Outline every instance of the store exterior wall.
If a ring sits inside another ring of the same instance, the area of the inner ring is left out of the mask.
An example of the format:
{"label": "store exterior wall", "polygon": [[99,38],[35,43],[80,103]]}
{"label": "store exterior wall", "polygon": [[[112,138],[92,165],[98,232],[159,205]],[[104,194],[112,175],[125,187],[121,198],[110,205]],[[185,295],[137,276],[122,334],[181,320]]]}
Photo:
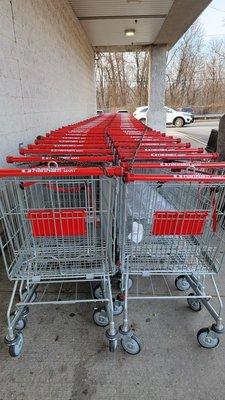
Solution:
{"label": "store exterior wall", "polygon": [[1,0],[0,17],[0,138],[1,144],[0,165],[5,165],[5,155],[17,152],[19,143],[27,144],[32,141],[36,135],[43,134],[50,130],[96,114],[96,100],[94,66],[94,53],[80,24],[76,18],[67,0]]}

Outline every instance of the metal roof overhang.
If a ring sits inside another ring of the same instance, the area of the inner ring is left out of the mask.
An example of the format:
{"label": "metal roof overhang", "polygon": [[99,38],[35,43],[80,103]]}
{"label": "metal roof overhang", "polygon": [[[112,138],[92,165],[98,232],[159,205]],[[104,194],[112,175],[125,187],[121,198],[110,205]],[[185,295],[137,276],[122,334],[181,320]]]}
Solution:
{"label": "metal roof overhang", "polygon": [[[146,49],[152,45],[167,45],[171,48],[211,2],[213,0],[68,0],[76,16],[80,22],[89,40],[95,51],[132,51]],[[126,29],[135,31],[133,37],[127,37],[125,34]]]}

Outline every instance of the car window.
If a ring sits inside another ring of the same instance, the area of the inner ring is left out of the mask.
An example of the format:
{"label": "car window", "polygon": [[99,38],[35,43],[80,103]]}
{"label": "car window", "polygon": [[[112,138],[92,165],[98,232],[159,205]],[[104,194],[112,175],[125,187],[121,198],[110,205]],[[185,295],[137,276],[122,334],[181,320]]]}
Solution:
{"label": "car window", "polygon": [[193,110],[190,108],[183,108],[182,111],[185,112],[189,113],[193,113]]}
{"label": "car window", "polygon": [[148,107],[146,107],[142,109],[141,112],[147,112],[148,111]]}

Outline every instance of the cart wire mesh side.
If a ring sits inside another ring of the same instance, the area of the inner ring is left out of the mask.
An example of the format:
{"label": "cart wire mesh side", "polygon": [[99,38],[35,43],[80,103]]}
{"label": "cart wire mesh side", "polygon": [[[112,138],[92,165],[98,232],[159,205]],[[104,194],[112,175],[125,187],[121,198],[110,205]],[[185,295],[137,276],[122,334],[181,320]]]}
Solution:
{"label": "cart wire mesh side", "polygon": [[[121,171],[120,167],[106,169],[89,167],[91,168],[35,168],[20,170],[1,170],[0,174],[1,212],[1,220],[4,230],[4,236],[1,242],[1,250],[5,266],[9,279],[15,281],[7,313],[8,329],[6,340],[11,352],[20,353],[23,343],[23,336],[20,327],[24,326],[27,315],[27,306],[38,304],[67,304],[68,300],[62,300],[62,288],[66,283],[75,286],[76,296],[69,300],[69,303],[88,302],[103,303],[104,307],[95,310],[93,316],[95,323],[103,327],[109,325],[107,336],[111,348],[116,346],[116,341],[113,315],[114,311],[114,303],[112,297],[110,278],[115,272],[115,246],[116,222],[115,218],[117,205],[118,181]],[[91,298],[89,293],[79,300],[77,294],[77,285],[86,283],[91,287]],[[60,288],[55,298],[48,299],[45,292],[57,284]],[[92,285],[98,283],[100,290],[100,297],[95,295]],[[20,301],[15,304],[16,292],[19,287]],[[39,296],[37,292],[37,285],[42,289],[43,295]]]}
{"label": "cart wire mesh side", "polygon": [[[204,305],[215,320],[215,324],[198,332],[198,342],[205,347],[212,348],[219,344],[219,336],[223,331],[221,312],[222,308],[222,301],[214,277],[224,265],[225,232],[224,227],[225,177],[219,174],[215,175],[184,172],[158,174],[148,171],[148,173],[127,173],[121,187],[121,203],[123,207],[121,218],[119,241],[122,278],[122,292],[124,296],[124,312],[123,323],[120,330],[122,336],[131,335],[129,326],[128,307],[130,300],[150,300],[187,299],[189,307],[195,311],[200,311],[202,304]],[[154,288],[153,282],[159,282],[155,279],[161,276],[165,284],[166,294],[160,293]],[[176,278],[175,285],[182,295],[178,295],[170,286],[171,277]],[[132,343],[134,353],[140,351],[136,336]],[[208,287],[214,294],[206,293],[206,280],[212,281],[212,285]],[[213,295],[217,299],[218,305],[217,311],[210,301]],[[147,278],[149,285],[139,286],[140,278]],[[144,294],[140,287],[145,287],[146,290]],[[133,281],[133,293],[130,288]],[[191,287],[193,292],[189,293]]]}

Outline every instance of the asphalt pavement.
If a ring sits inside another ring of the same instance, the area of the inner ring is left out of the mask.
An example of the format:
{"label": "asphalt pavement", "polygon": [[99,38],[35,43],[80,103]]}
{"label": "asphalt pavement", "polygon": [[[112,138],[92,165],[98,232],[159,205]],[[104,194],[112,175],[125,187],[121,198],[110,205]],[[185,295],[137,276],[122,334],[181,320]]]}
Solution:
{"label": "asphalt pavement", "polygon": [[192,145],[196,147],[205,147],[208,141],[209,136],[212,129],[218,129],[219,121],[220,120],[213,120],[209,121],[197,121],[189,125],[185,125],[184,127],[180,128],[171,127],[167,127],[167,134],[169,134],[181,137],[185,142],[191,142]]}

